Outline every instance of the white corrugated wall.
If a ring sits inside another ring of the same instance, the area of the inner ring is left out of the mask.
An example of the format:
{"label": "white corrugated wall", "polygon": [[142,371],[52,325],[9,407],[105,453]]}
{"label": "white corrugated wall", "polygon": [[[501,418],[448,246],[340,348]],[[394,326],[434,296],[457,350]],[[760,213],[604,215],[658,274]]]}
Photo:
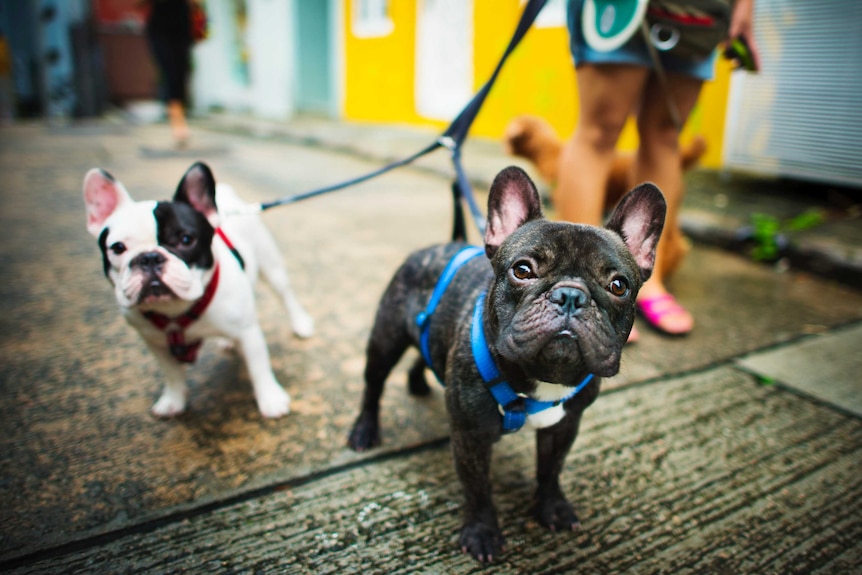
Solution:
{"label": "white corrugated wall", "polygon": [[790,176],[854,186],[862,186],[862,0],[757,0],[755,26],[762,59],[762,71],[757,75],[735,72],[731,85],[724,150],[725,166],[771,175]]}

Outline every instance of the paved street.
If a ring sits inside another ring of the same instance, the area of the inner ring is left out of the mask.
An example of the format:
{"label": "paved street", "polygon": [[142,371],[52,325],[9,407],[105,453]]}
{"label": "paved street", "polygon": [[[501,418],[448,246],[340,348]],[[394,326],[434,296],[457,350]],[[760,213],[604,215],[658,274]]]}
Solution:
{"label": "paved street", "polygon": [[[246,375],[234,355],[208,343],[190,373],[189,412],[173,420],[155,420],[148,413],[160,390],[159,368],[117,312],[95,241],[86,231],[80,184],[89,167],[106,167],[136,199],[166,199],[191,161],[204,160],[246,199],[259,202],[337,182],[379,167],[384,157],[398,157],[420,149],[396,130],[364,127],[308,140],[244,135],[218,122],[197,124],[190,150],[170,152],[166,125],[136,126],[115,119],[54,127],[30,124],[0,127],[0,230],[0,270],[0,570],[15,573],[476,573],[860,573],[862,560],[862,290],[802,271],[783,272],[712,246],[697,243],[673,282],[674,292],[696,317],[697,327],[688,338],[663,339],[641,323],[641,341],[625,350],[621,374],[604,382],[602,394],[586,416],[561,480],[583,523],[578,533],[549,533],[528,515],[534,484],[534,447],[529,431],[505,438],[496,449],[492,480],[508,550],[489,571],[456,549],[461,498],[448,447],[448,433],[440,388],[423,400],[408,396],[404,383],[409,357],[393,374],[383,400],[383,446],[360,456],[345,447],[362,389],[363,352],[378,298],[404,255],[416,248],[447,240],[452,225],[445,153],[350,189],[270,211],[263,216],[281,246],[296,294],[316,320],[317,333],[307,341],[294,338],[280,303],[264,284],[257,287],[259,313],[278,378],[292,396],[291,414],[275,421],[260,418]],[[486,141],[464,167],[480,182],[512,161]]]}

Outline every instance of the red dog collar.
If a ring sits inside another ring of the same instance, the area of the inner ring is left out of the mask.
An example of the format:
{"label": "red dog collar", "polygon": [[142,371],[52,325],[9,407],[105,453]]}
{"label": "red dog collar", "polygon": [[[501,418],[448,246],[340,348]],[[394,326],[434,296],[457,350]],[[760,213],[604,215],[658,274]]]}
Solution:
{"label": "red dog collar", "polygon": [[203,314],[211,302],[218,286],[219,278],[219,267],[216,266],[210,281],[201,297],[182,315],[172,318],[164,314],[152,311],[145,312],[143,315],[158,329],[166,332],[167,339],[170,352],[174,358],[183,363],[192,363],[196,360],[199,349],[202,344],[200,339],[193,342],[186,342],[184,332],[186,328]]}

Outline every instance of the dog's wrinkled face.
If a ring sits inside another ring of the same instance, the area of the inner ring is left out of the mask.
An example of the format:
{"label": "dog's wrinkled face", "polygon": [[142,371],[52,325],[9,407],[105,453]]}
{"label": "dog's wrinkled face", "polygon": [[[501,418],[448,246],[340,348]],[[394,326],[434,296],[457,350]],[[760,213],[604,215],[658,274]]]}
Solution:
{"label": "dog's wrinkled face", "polygon": [[[159,202],[134,202],[120,182],[103,170],[91,170],[85,179],[84,193],[88,214],[88,230],[97,237],[103,258],[104,273],[113,284],[117,301],[124,308],[151,309],[172,301],[193,301],[201,297],[204,291],[206,275],[213,269],[214,259],[212,245],[214,230],[205,214],[185,201]],[[188,179],[188,173],[179,187]]]}
{"label": "dog's wrinkled face", "polygon": [[615,210],[605,228],[544,220],[535,189],[527,176],[517,168],[501,172],[492,189],[489,204],[489,221],[485,237],[487,249],[496,277],[489,293],[488,319],[493,340],[489,342],[503,361],[520,367],[530,377],[551,383],[565,383],[568,374],[587,372],[602,376],[611,376],[618,373],[622,349],[634,322],[636,295],[642,284],[650,276],[665,215],[665,201],[656,187],[645,183],[626,197]]}
{"label": "dog's wrinkled face", "polygon": [[493,308],[499,328],[495,348],[505,359],[523,367],[535,377],[544,381],[559,381],[560,374],[586,371],[601,376],[612,376],[618,371],[622,348],[634,321],[634,297],[641,284],[640,271],[620,237],[599,228],[540,220],[523,225],[502,245],[493,260],[496,277],[490,296],[495,303]]}
{"label": "dog's wrinkled face", "polygon": [[102,251],[105,273],[114,285],[118,302],[124,307],[148,307],[152,304],[178,299],[192,301],[200,297],[204,290],[203,275],[213,266],[212,241],[214,230],[201,214],[186,205],[166,202],[144,202],[127,206],[109,218],[99,237],[99,245]]}

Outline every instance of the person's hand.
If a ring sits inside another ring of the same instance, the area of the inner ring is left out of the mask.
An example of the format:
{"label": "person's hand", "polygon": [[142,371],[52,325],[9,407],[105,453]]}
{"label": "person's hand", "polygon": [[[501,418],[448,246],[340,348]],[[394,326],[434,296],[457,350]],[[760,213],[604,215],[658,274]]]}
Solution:
{"label": "person's hand", "polygon": [[760,70],[761,66],[759,49],[753,31],[753,22],[754,0],[737,0],[734,6],[729,29],[729,34],[728,43],[734,39],[740,38],[745,42],[754,64],[754,70]]}

